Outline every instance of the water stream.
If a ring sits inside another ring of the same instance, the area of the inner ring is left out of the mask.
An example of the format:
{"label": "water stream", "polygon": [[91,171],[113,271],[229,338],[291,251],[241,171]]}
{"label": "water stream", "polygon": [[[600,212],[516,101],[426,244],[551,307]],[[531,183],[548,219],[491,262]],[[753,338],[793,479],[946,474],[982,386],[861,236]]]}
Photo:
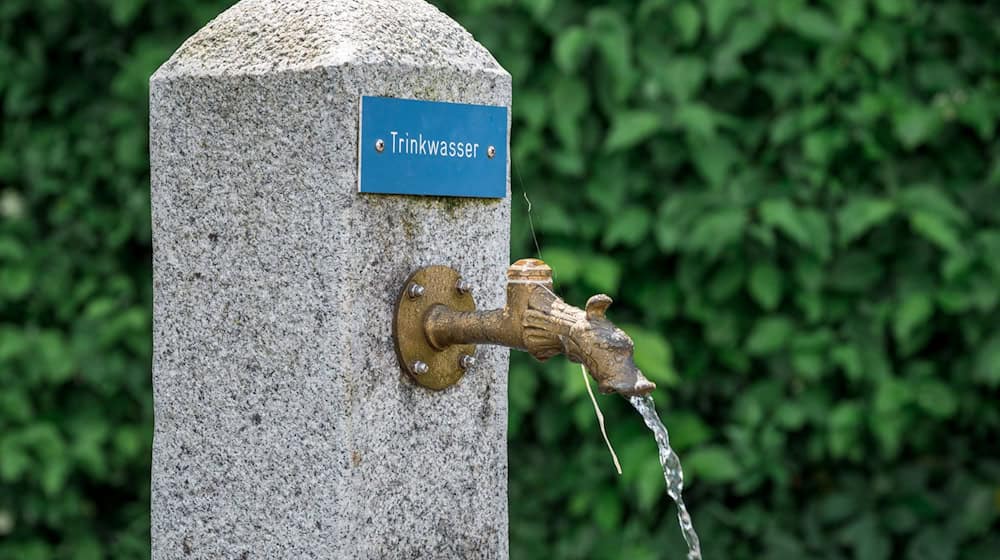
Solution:
{"label": "water stream", "polygon": [[683,484],[683,473],[679,458],[670,446],[668,432],[656,412],[652,396],[630,396],[629,401],[642,417],[646,425],[654,434],[659,451],[659,459],[662,466],[666,485],[667,493],[676,504],[678,510],[677,514],[682,534],[688,546],[687,560],[702,560],[700,543],[682,496]]}

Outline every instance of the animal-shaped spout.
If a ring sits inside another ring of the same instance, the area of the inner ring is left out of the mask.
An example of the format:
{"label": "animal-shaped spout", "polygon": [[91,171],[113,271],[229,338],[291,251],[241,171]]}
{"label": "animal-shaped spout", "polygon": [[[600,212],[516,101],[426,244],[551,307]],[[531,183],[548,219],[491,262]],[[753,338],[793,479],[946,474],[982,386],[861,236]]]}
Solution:
{"label": "animal-shaped spout", "polygon": [[[604,393],[616,392],[626,396],[649,394],[656,386],[640,372],[633,359],[633,340],[606,318],[606,311],[612,302],[611,298],[602,294],[591,297],[583,310],[567,304],[552,291],[552,269],[539,259],[521,259],[507,269],[507,303],[502,309],[476,312],[470,298],[463,310],[444,302],[425,302],[427,308],[417,314],[424,339],[435,352],[445,352],[457,346],[479,344],[495,344],[526,351],[541,362],[562,353],[572,362],[582,363]],[[406,335],[400,332],[400,324],[406,317],[397,310],[397,350],[405,368],[419,382],[431,372],[427,361],[411,360],[399,338]],[[401,306],[425,296],[425,286],[418,283],[418,272],[411,279],[401,296]],[[465,353],[458,357],[461,367],[468,367],[470,354]],[[459,278],[459,292],[467,291],[469,286],[462,286]]]}

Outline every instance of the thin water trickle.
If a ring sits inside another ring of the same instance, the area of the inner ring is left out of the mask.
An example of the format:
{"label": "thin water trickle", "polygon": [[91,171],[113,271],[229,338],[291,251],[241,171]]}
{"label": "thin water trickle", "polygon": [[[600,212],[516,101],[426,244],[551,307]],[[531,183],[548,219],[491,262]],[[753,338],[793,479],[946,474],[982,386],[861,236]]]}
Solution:
{"label": "thin water trickle", "polygon": [[648,428],[653,432],[659,451],[659,459],[662,466],[666,485],[667,493],[676,504],[678,509],[678,518],[683,536],[688,546],[687,560],[702,560],[700,543],[682,496],[683,486],[683,473],[679,458],[670,446],[668,432],[656,412],[653,399],[650,395],[629,397],[630,404],[639,412]]}

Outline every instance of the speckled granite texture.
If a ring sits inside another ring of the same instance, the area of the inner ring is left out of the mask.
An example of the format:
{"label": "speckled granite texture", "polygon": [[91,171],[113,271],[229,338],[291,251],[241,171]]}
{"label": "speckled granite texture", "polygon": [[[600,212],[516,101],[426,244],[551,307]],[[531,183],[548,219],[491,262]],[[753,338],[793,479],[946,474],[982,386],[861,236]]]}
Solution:
{"label": "speckled granite texture", "polygon": [[361,195],[357,193],[358,98],[363,94],[511,106],[511,78],[467,32],[435,8],[419,0],[243,0],[186,42],[151,79],[151,144],[154,251],[154,364],[155,428],[152,479],[152,554],[154,559],[356,559],[507,558],[506,349],[480,347],[480,360],[459,385],[438,394],[414,385],[397,367],[391,335],[392,304],[404,279],[415,267],[439,263],[454,266],[475,284],[479,306],[501,307],[508,251],[509,200],[457,199]]}

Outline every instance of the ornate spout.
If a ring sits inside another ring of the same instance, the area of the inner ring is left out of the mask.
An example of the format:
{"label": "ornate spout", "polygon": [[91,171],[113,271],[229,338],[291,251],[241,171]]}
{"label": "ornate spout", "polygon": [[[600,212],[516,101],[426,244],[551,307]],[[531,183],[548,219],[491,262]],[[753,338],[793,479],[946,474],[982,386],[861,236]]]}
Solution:
{"label": "ornate spout", "polygon": [[420,384],[437,389],[446,387],[456,382],[474,361],[475,344],[494,344],[525,351],[541,361],[562,353],[571,361],[583,364],[604,393],[616,392],[628,396],[648,394],[656,385],[644,377],[633,361],[633,343],[630,337],[604,316],[612,298],[602,294],[591,297],[583,310],[567,304],[552,291],[552,270],[539,259],[522,259],[510,266],[507,272],[507,303],[502,309],[477,311],[469,289],[454,270],[447,267],[428,267],[415,272],[404,287],[398,305],[394,328],[397,350],[403,368]]}

